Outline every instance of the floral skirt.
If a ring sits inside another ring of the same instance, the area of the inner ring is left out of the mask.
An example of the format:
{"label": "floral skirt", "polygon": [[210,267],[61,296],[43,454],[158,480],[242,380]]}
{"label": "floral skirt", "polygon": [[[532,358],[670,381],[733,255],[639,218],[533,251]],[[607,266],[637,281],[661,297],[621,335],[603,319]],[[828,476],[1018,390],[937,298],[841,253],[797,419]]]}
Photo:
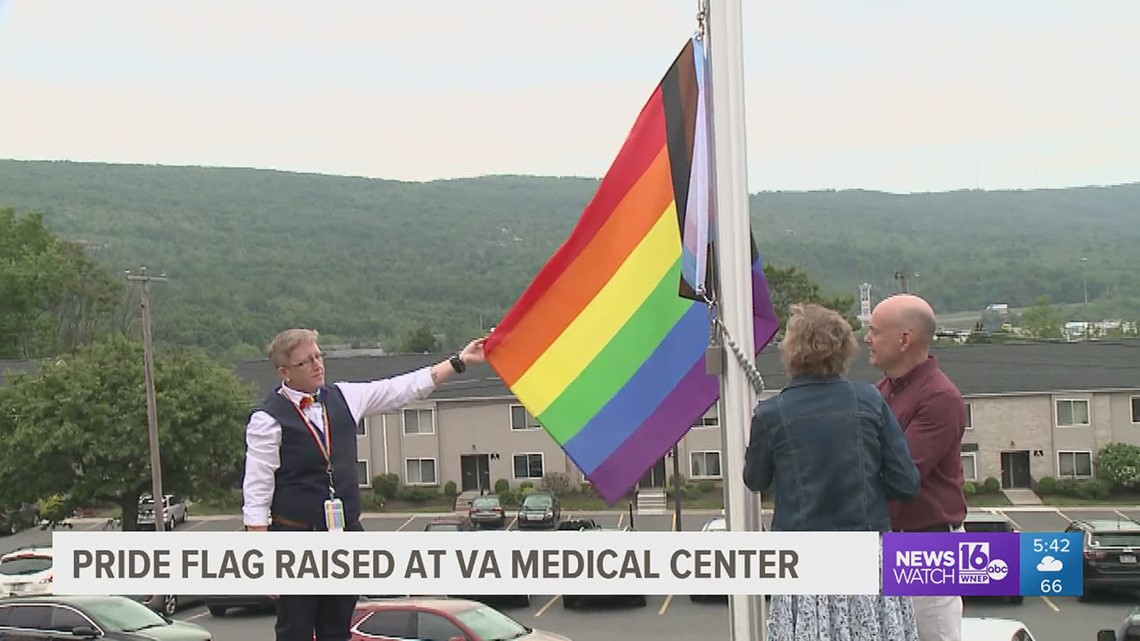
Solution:
{"label": "floral skirt", "polygon": [[[772,595],[768,613],[768,640],[773,641],[919,641],[914,603],[911,597],[885,596],[879,595]],[[879,553],[879,592],[883,589],[882,568],[882,548],[880,544]]]}
{"label": "floral skirt", "polygon": [[900,597],[861,595],[773,595],[769,606],[768,637],[769,641],[919,641],[913,602],[910,597]]}

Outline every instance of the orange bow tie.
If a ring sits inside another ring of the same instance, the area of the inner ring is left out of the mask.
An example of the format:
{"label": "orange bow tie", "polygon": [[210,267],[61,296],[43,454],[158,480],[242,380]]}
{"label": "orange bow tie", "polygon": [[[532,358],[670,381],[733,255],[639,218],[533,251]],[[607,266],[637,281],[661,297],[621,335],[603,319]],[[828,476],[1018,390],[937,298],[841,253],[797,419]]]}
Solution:
{"label": "orange bow tie", "polygon": [[300,402],[300,408],[303,410],[307,409],[312,404],[321,402],[319,396],[314,394],[315,395],[307,395],[303,397]]}

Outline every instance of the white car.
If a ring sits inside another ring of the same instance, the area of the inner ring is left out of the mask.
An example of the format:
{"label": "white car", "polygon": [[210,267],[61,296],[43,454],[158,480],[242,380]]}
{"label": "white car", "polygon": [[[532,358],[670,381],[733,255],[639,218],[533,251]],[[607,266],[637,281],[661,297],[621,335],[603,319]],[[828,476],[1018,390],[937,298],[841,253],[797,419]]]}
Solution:
{"label": "white car", "polygon": [[1026,625],[1020,621],[1012,619],[982,617],[978,618],[967,617],[962,619],[961,630],[961,641],[1037,641]]}
{"label": "white car", "polygon": [[[173,531],[178,523],[184,523],[187,519],[188,510],[184,500],[176,496],[167,494],[164,498],[163,512],[164,516],[164,530]],[[140,529],[148,529],[155,527],[155,503],[150,495],[144,495],[139,502],[137,522]]]}
{"label": "white car", "polygon": [[725,517],[716,517],[704,523],[701,529],[702,532],[715,531],[727,531],[727,525]]}
{"label": "white car", "polygon": [[49,595],[53,594],[53,550],[49,547],[28,547],[11,552],[0,557],[0,597],[10,597]]}

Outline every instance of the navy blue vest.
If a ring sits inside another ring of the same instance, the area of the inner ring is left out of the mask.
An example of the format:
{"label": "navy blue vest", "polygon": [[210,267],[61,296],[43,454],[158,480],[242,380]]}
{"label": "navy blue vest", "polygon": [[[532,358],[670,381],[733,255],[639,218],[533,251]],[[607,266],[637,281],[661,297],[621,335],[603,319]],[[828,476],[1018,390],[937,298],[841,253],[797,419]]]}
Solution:
{"label": "navy blue vest", "polygon": [[[325,530],[324,501],[329,498],[329,485],[325,459],[316,441],[292,402],[278,391],[274,391],[263,402],[261,409],[275,418],[282,425],[282,436],[280,448],[280,465],[275,475],[275,489],[270,510],[271,515],[305,523],[319,530]],[[351,528],[361,516],[361,496],[357,471],[357,442],[356,423],[340,389],[333,384],[323,388],[323,408],[329,420],[331,433],[331,455],[336,496],[343,502],[346,524]]]}

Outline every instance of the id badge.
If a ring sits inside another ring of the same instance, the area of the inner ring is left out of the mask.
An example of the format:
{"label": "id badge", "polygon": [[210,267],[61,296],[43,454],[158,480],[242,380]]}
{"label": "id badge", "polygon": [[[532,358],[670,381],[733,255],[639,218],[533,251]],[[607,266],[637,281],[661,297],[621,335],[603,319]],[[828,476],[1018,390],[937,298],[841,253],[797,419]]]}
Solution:
{"label": "id badge", "polygon": [[345,522],[344,507],[342,501],[338,498],[325,500],[324,505],[325,518],[326,526],[328,531],[344,531],[345,527]]}

